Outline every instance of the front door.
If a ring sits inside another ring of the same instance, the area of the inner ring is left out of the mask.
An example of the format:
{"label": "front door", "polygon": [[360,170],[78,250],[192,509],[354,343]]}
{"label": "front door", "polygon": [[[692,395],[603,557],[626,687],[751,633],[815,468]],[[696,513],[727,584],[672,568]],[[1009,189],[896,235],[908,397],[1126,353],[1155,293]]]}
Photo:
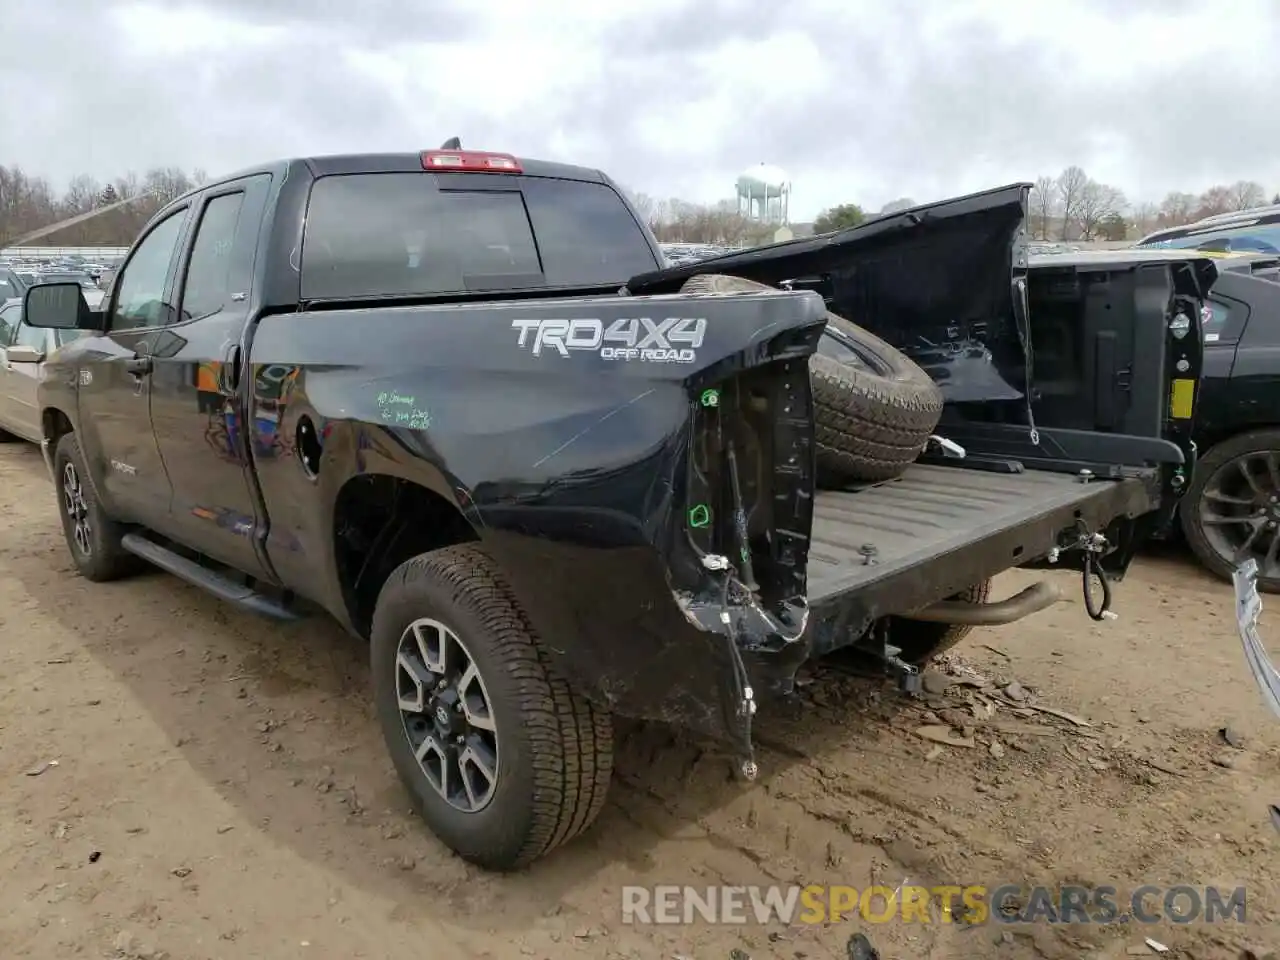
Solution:
{"label": "front door", "polygon": [[262,578],[272,578],[264,560],[266,527],[253,486],[247,428],[242,416],[249,385],[240,383],[246,366],[240,354],[242,337],[249,315],[258,234],[272,181],[267,174],[220,185],[202,197],[179,275],[176,322],[162,331],[154,342],[151,407],[156,442],[172,487],[168,515],[160,529],[172,538],[238,570]]}
{"label": "front door", "polygon": [[78,373],[81,440],[88,467],[108,511],[116,517],[154,527],[167,516],[171,490],[152,428],[150,411],[152,347],[157,335],[174,318],[173,297],[176,254],[186,229],[190,208],[183,206],[156,223],[132,249],[117,278],[106,315],[106,332],[87,341],[83,364]]}

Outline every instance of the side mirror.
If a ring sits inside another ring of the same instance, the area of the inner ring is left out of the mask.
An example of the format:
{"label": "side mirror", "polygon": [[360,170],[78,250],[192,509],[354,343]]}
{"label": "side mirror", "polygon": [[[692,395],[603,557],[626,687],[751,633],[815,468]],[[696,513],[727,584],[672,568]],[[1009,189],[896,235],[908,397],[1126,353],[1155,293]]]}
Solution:
{"label": "side mirror", "polygon": [[41,363],[45,358],[45,353],[37,348],[26,345],[17,345],[6,348],[5,355],[9,363]]}
{"label": "side mirror", "polygon": [[93,330],[100,329],[101,317],[89,308],[79,283],[61,282],[35,284],[26,290],[24,297],[23,320],[28,326],[36,328]]}

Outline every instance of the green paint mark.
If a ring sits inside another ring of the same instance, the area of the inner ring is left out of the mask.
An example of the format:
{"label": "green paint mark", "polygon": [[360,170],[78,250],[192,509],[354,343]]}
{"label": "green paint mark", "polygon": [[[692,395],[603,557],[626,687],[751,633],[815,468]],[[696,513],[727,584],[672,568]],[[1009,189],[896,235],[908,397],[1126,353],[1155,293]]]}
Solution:
{"label": "green paint mark", "polygon": [[714,388],[710,388],[703,391],[700,398],[700,402],[703,407],[714,408],[719,406],[719,390]]}
{"label": "green paint mark", "polygon": [[702,528],[708,526],[711,521],[711,516],[709,508],[701,503],[691,508],[688,513],[689,525],[694,528]]}
{"label": "green paint mark", "polygon": [[431,424],[431,416],[429,411],[416,406],[416,399],[411,395],[400,394],[393,391],[387,392],[379,392],[376,400],[381,420],[391,424],[405,426],[411,429],[428,429]]}

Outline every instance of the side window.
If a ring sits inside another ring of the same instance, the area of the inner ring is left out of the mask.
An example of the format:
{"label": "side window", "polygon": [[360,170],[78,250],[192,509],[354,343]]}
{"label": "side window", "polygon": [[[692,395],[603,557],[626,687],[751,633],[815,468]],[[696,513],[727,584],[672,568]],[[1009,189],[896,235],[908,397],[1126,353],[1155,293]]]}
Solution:
{"label": "side window", "polygon": [[187,320],[211,316],[222,310],[233,292],[230,288],[233,248],[244,197],[243,192],[214,197],[204,208],[193,244],[181,299],[181,320]]}
{"label": "side window", "polygon": [[0,347],[5,347],[11,345],[20,320],[21,304],[13,304],[0,311]]}
{"label": "side window", "polygon": [[186,211],[180,210],[171,215],[148,234],[118,277],[116,285],[118,294],[111,318],[111,330],[119,330],[161,326],[172,322],[172,306],[164,302],[165,284]]}
{"label": "side window", "polygon": [[1205,301],[1201,314],[1202,325],[1205,343],[1233,342],[1239,339],[1248,318],[1249,312],[1248,307],[1237,301],[1212,297]]}
{"label": "side window", "polygon": [[32,347],[42,351],[47,350],[47,330],[28,326],[24,324],[19,324],[16,337],[12,345]]}

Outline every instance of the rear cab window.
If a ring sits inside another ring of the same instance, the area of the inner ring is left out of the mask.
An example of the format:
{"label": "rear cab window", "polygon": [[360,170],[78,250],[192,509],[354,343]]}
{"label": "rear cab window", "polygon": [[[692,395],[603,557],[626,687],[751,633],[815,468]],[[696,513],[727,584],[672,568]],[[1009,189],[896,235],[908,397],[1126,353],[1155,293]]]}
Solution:
{"label": "rear cab window", "polygon": [[588,181],[475,173],[443,175],[426,172],[333,174],[318,178],[312,186],[304,233],[301,266],[301,293],[304,300],[430,296],[565,287],[621,286],[632,276],[660,266],[643,230],[616,191],[607,184]]}

